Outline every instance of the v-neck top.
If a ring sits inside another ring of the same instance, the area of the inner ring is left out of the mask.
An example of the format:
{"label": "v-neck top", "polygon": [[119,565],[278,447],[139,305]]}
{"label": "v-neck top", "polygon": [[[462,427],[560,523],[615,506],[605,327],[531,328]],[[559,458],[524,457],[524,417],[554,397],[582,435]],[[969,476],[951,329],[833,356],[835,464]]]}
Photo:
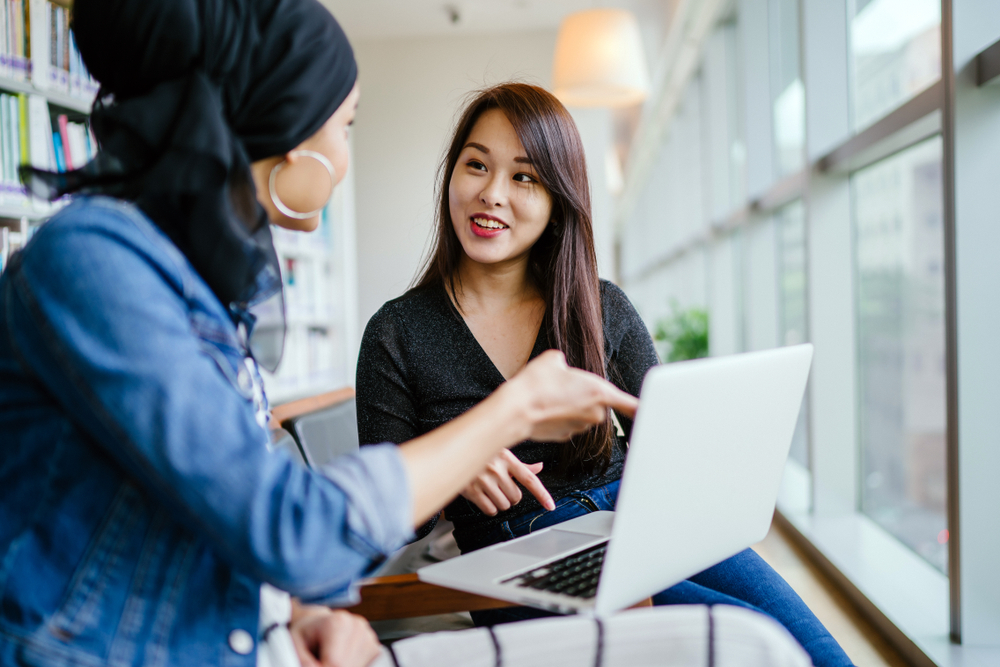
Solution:
{"label": "v-neck top", "polygon": [[[465,322],[440,284],[411,291],[385,304],[368,322],[361,345],[356,379],[358,427],[361,444],[402,443],[426,433],[464,413],[494,392],[505,380]],[[659,362],[649,332],[625,294],[611,282],[600,281],[607,378],[623,390],[637,397],[646,371]],[[603,472],[567,474],[559,472],[561,444],[525,441],[511,450],[524,463],[544,462],[539,478],[556,500],[575,491],[595,488],[620,479],[632,423],[628,418],[617,415],[626,436],[616,438],[610,464]],[[461,496],[447,506],[445,514],[458,531],[484,523],[497,524],[540,509],[538,501],[526,490],[520,503],[490,518]],[[551,347],[546,331],[538,331],[530,360]]]}

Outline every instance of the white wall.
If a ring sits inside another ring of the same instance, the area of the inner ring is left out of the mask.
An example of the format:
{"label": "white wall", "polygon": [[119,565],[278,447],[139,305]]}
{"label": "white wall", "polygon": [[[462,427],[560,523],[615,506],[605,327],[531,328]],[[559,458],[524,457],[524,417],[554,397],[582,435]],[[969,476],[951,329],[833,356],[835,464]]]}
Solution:
{"label": "white wall", "polygon": [[606,159],[614,140],[612,115],[610,110],[601,108],[570,109],[579,130],[585,151],[591,186],[591,205],[594,228],[594,239],[600,277],[614,280],[618,277],[615,262],[615,235],[613,222],[614,208],[614,196],[608,191],[607,182]]}
{"label": "white wall", "polygon": [[[404,292],[417,271],[429,243],[435,208],[434,190],[438,166],[460,108],[469,91],[512,79],[549,87],[556,35],[554,29],[503,35],[473,35],[358,40],[354,44],[359,67],[362,95],[354,130],[359,298],[359,324],[362,329],[380,305]],[[610,230],[611,202],[604,181],[604,153],[610,142],[610,114],[600,110],[574,111],[585,147],[594,193],[595,224],[602,275],[612,276],[613,236]]]}

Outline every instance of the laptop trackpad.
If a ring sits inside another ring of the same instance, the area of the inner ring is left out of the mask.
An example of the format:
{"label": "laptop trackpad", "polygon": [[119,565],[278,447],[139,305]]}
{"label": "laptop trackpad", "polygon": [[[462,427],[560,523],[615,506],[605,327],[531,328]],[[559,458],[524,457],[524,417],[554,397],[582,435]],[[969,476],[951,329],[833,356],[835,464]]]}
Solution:
{"label": "laptop trackpad", "polygon": [[556,529],[552,529],[497,547],[496,550],[504,552],[535,557],[553,556],[563,552],[569,551],[595,541],[595,535],[591,535],[564,531]]}

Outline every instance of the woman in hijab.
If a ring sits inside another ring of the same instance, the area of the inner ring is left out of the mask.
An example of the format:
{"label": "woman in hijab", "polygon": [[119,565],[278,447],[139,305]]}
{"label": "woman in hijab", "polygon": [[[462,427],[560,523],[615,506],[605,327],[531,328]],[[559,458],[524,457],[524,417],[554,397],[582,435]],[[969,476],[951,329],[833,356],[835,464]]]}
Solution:
{"label": "woman in hijab", "polygon": [[[636,401],[596,376],[568,367],[559,352],[544,354],[466,415],[401,446],[377,445],[317,472],[298,467],[282,452],[268,453],[267,408],[255,360],[267,346],[255,344],[255,309],[282,289],[267,222],[307,231],[315,226],[319,212],[347,168],[346,132],[358,98],[355,58],[339,25],[316,0],[76,0],[73,29],[86,65],[102,85],[91,119],[101,149],[95,161],[67,175],[23,169],[25,184],[38,196],[78,195],[11,261],[0,285],[0,666],[15,665],[368,665],[380,652],[372,632],[360,618],[306,603],[350,604],[358,582],[471,481],[498,452],[523,440],[562,441],[605,420],[610,408],[632,415]],[[728,623],[757,629],[758,645],[786,651],[768,664],[805,664],[791,641],[767,642],[778,631],[764,620],[730,615]],[[593,649],[579,630],[557,640],[546,625],[526,624],[529,632],[543,631],[548,647]],[[472,634],[447,643],[466,660],[480,635]],[[411,645],[437,665],[445,649]]]}

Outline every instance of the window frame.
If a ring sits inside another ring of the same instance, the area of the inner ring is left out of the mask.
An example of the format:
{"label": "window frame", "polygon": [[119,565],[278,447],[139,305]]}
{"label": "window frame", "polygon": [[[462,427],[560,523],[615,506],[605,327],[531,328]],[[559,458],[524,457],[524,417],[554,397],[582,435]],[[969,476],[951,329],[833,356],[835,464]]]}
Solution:
{"label": "window frame", "polygon": [[[775,167],[770,87],[768,0],[734,0],[742,68],[739,112],[746,148],[745,199],[724,212],[708,204],[700,230],[673,244],[639,268],[622,261],[624,287],[641,286],[646,299],[662,291],[662,276],[672,280],[696,256],[707,304],[728,311],[728,321],[712,321],[713,330],[726,328],[729,342],[713,352],[737,352],[744,327],[732,276],[739,266],[733,257],[734,238],[798,197],[806,206],[808,334],[817,349],[809,392],[810,472],[790,463],[777,517],[843,588],[853,602],[915,664],[971,664],[973,660],[998,661],[1000,655],[1000,527],[986,508],[1000,507],[1000,455],[990,446],[1000,428],[1000,415],[986,398],[1000,396],[1000,357],[986,332],[1000,329],[1000,293],[982,284],[982,275],[996,275],[994,256],[1000,253],[1000,231],[985,223],[1000,209],[1000,188],[988,183],[983,161],[1000,153],[1000,135],[985,120],[1000,122],[1000,76],[981,77],[975,62],[1000,62],[1000,5],[983,0],[960,3],[941,0],[941,79],[857,133],[852,130],[850,96],[850,0],[800,0],[802,71],[806,92],[806,169],[782,178]],[[949,573],[947,579],[860,513],[857,391],[854,253],[850,174],[939,134],[943,141],[945,296]],[[630,221],[653,165],[660,139],[668,132],[682,82],[699,68],[682,57],[664,76],[661,97],[654,96],[636,138],[637,153],[617,212],[620,235],[631,235]],[[705,34],[679,27],[673,54],[684,44],[702,50]],[[837,536],[846,527],[866,537],[867,548],[853,549]],[[881,575],[893,562],[911,575],[897,586]],[[643,223],[643,234],[652,234],[669,219]],[[963,211],[963,227],[956,229],[957,211]],[[809,493],[812,507],[795,500]],[[997,304],[992,310],[976,307],[981,303]]]}

